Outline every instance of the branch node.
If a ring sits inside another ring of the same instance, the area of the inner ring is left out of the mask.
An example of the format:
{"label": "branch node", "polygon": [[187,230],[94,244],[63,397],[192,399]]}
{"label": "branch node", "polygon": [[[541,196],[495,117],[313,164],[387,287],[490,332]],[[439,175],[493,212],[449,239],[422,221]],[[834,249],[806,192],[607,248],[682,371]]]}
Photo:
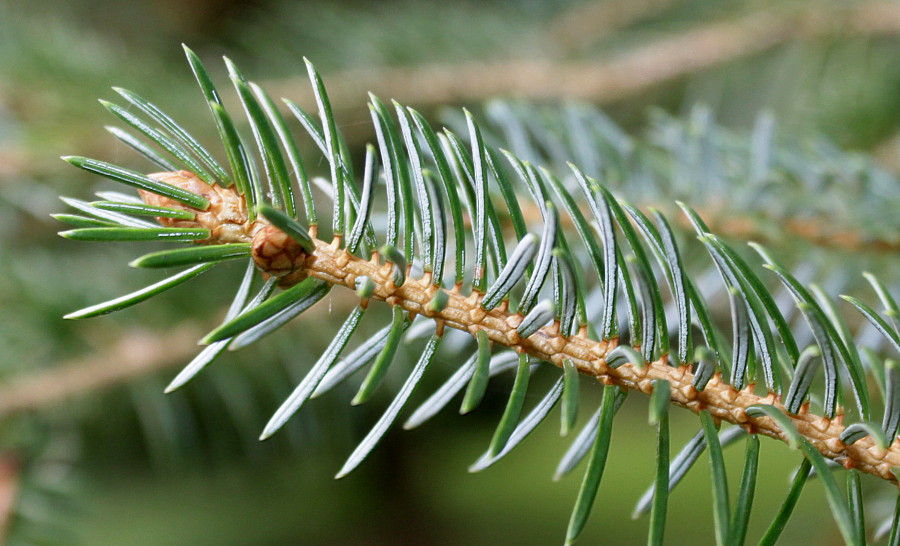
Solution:
{"label": "branch node", "polygon": [[734,420],[734,422],[738,424],[748,422],[749,418],[744,409],[740,407],[736,407],[731,410],[730,414]]}
{"label": "branch node", "polygon": [[739,393],[731,385],[727,385],[720,391],[720,397],[731,405],[737,398]]}
{"label": "branch node", "polygon": [[476,305],[469,312],[469,316],[473,323],[480,324],[488,314],[480,305]]}
{"label": "branch node", "polygon": [[683,386],[680,391],[685,400],[691,401],[697,398],[698,392],[691,383],[687,383],[689,384]]}
{"label": "branch node", "polygon": [[698,413],[703,410],[707,407],[705,403],[698,399],[694,399],[686,403],[685,406],[693,412]]}
{"label": "branch node", "polygon": [[[675,381],[683,381],[686,373],[688,373],[690,369],[689,365],[682,364],[677,367],[672,369],[670,375],[671,379]],[[693,389],[692,385],[687,385],[689,386]]]}
{"label": "branch node", "polygon": [[644,378],[638,381],[638,385],[641,391],[649,395],[653,390],[652,380]]}
{"label": "branch node", "polygon": [[820,432],[824,432],[828,429],[831,424],[831,419],[824,416],[822,416],[816,419],[811,422],[811,426]]}

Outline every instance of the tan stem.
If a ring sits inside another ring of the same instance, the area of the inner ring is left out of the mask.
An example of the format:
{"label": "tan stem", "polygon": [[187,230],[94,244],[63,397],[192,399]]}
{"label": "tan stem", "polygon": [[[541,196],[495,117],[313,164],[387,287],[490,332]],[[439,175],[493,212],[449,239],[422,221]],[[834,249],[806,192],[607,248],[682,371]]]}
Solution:
{"label": "tan stem", "polygon": [[[677,35],[661,39],[609,60],[560,63],[556,60],[508,60],[480,63],[422,65],[411,67],[383,67],[352,69],[328,75],[329,96],[335,108],[345,108],[358,103],[368,90],[416,107],[457,102],[466,102],[510,94],[531,99],[579,98],[600,102],[612,102],[668,81],[745,56],[763,51],[793,38],[796,24],[764,14],[749,16],[737,22],[710,23]],[[313,103],[308,82],[297,79],[266,82],[266,86],[279,96],[299,97],[300,103]]]}
{"label": "tan stem", "polygon": [[[438,329],[448,326],[474,334],[479,330],[484,330],[492,341],[561,367],[563,360],[570,359],[582,373],[605,383],[650,394],[653,380],[666,380],[671,385],[671,403],[696,412],[706,410],[717,419],[739,425],[751,433],[769,436],[787,442],[787,437],[773,420],[767,417],[749,417],[744,410],[756,404],[772,405],[784,412],[784,407],[775,393],[761,396],[754,393],[753,384],[738,392],[716,374],[701,393],[692,388],[693,375],[687,365],[674,367],[667,364],[665,358],[639,367],[629,364],[609,369],[604,359],[617,344],[616,340],[599,341],[588,338],[583,330],[576,335],[566,338],[558,333],[558,323],[542,328],[528,338],[522,338],[515,332],[523,317],[507,311],[502,307],[486,311],[481,308],[479,293],[464,295],[456,288],[447,291],[448,303],[440,312],[427,311],[426,306],[438,289],[428,278],[416,279],[408,278],[400,288],[393,285],[389,264],[381,265],[374,259],[369,261],[353,256],[338,246],[315,239],[316,250],[307,257],[303,267],[309,276],[353,289],[357,278],[363,276],[371,278],[376,286],[371,298],[400,306],[407,312],[434,318]],[[845,446],[839,439],[844,428],[841,414],[833,419],[808,413],[805,406],[798,415],[787,415],[797,431],[822,455],[843,465],[892,481],[896,481],[890,470],[891,466],[900,466],[900,444],[897,440],[886,450],[878,448],[869,436]]]}
{"label": "tan stem", "polygon": [[549,33],[564,50],[568,52],[581,50],[603,39],[644,19],[660,14],[675,4],[677,0],[601,0],[589,2],[577,3],[557,17],[550,24],[548,28]]}
{"label": "tan stem", "polygon": [[[817,218],[758,218],[753,215],[743,215],[729,211],[724,206],[722,211],[712,207],[694,209],[707,225],[711,232],[727,237],[749,241],[765,242],[776,238],[793,237],[821,247],[838,249],[850,252],[888,253],[900,251],[900,238],[890,240],[866,237],[863,233],[846,229],[823,217]],[[533,205],[520,205],[526,223],[541,218],[539,209]],[[692,225],[687,217],[681,214],[672,214],[674,221],[685,228],[691,229]],[[656,208],[666,212],[679,210],[665,205],[652,204]],[[562,226],[572,226],[571,218],[565,216],[559,220]],[[641,203],[642,208],[652,205]],[[777,228],[777,236],[775,230],[766,228]]]}
{"label": "tan stem", "polygon": [[7,534],[9,527],[9,523],[12,518],[18,491],[20,478],[18,461],[12,454],[5,454],[0,457],[0,541],[3,541]]}
{"label": "tan stem", "polygon": [[39,372],[13,378],[0,385],[0,419],[21,411],[45,409],[80,396],[114,386],[181,363],[197,351],[196,341],[203,332],[194,324],[181,324],[178,328],[156,335],[145,332],[137,332],[125,336],[115,345],[100,355],[70,362]]}
{"label": "tan stem", "polygon": [[[561,62],[555,59],[529,59],[397,67],[376,67],[354,68],[328,74],[329,96],[335,109],[355,108],[368,91],[416,107],[461,102],[482,101],[489,97],[513,95],[531,99],[579,98],[601,103],[617,101],[670,81],[762,52],[791,41],[830,36],[869,36],[894,35],[900,32],[900,7],[894,2],[871,0],[831,10],[823,10],[818,6],[798,9],[768,10],[725,21],[706,22],[677,34],[665,36],[610,58]],[[291,78],[266,82],[265,87],[276,95],[289,97],[303,104],[315,105],[307,79]]]}

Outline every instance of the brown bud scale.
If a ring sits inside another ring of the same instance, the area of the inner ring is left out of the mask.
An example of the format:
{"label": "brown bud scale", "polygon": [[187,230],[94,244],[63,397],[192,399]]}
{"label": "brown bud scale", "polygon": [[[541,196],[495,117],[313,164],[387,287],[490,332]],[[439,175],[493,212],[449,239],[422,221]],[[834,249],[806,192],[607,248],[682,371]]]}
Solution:
{"label": "brown bud scale", "polygon": [[298,270],[303,264],[307,255],[296,241],[274,226],[266,225],[256,231],[251,242],[251,254],[257,268],[274,277],[285,277]]}

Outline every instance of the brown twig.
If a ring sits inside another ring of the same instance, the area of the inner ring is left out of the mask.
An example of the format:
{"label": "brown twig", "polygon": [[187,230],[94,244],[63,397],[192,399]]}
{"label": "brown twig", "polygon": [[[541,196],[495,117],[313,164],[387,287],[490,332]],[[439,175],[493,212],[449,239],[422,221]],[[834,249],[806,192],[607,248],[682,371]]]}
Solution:
{"label": "brown twig", "polygon": [[[558,321],[523,339],[516,331],[524,317],[508,312],[505,304],[486,312],[480,305],[481,293],[461,294],[459,284],[450,290],[438,288],[427,274],[420,279],[407,278],[400,287],[394,285],[392,264],[380,265],[376,254],[368,261],[354,256],[340,248],[339,236],[331,244],[318,240],[315,227],[309,231],[314,247],[310,252],[291,253],[293,265],[280,284],[286,287],[308,276],[355,290],[358,277],[369,277],[375,286],[370,298],[396,305],[411,313],[434,318],[438,333],[448,326],[474,335],[483,330],[493,342],[562,367],[563,360],[571,360],[580,372],[606,383],[650,394],[654,380],[665,380],[671,385],[671,403],[697,412],[705,410],[717,419],[741,426],[749,432],[788,441],[789,436],[769,417],[750,417],[746,411],[753,405],[770,405],[785,413],[795,430],[821,454],[841,464],[895,482],[890,467],[900,465],[900,438],[894,438],[887,449],[880,449],[871,437],[864,437],[849,446],[841,442],[843,413],[831,418],[807,413],[808,404],[797,414],[787,414],[777,394],[757,395],[754,384],[738,391],[716,374],[701,392],[695,390],[689,364],[670,366],[665,355],[657,361],[622,365],[614,368],[607,367],[606,358],[617,345],[617,339],[589,340],[583,327],[577,335],[566,337],[560,334]],[[187,329],[179,329],[166,336],[165,341],[137,334],[124,340],[107,361],[94,361],[54,370],[16,381],[0,389],[0,416],[27,409],[46,406],[78,394],[108,386],[160,367],[161,363],[179,361],[184,357],[172,347],[187,346],[199,333]],[[446,304],[439,310],[431,310],[428,305],[439,291],[446,297]],[[240,237],[255,241],[266,229],[241,231]],[[218,210],[210,205],[207,213],[221,217]],[[257,267],[265,267],[267,262],[256,260]]]}
{"label": "brown twig", "polygon": [[549,33],[561,46],[570,51],[583,48],[607,36],[620,29],[625,28],[644,19],[663,12],[679,0],[597,0],[577,4],[565,11],[551,22],[548,29]]}
{"label": "brown twig", "polygon": [[43,371],[14,378],[0,386],[0,419],[22,411],[44,409],[58,405],[73,398],[105,389],[181,363],[197,351],[196,341],[202,334],[198,327],[182,325],[175,329],[158,334],[136,332],[126,335],[115,345],[98,356],[87,357],[63,364]]}
{"label": "brown twig", "polygon": [[[823,219],[811,218],[788,218],[777,225],[783,233],[822,247],[839,249],[854,252],[865,251],[887,253],[900,251],[900,239],[890,240],[868,238],[857,232],[835,226]],[[762,225],[748,217],[733,216],[725,218],[707,214],[711,219],[708,225],[712,231],[728,236],[748,240],[764,240],[770,237]],[[688,219],[678,219],[683,225],[688,226]],[[771,218],[770,222],[779,222]]]}
{"label": "brown twig", "polygon": [[13,454],[6,454],[0,457],[0,541],[4,540],[7,534],[12,517],[19,486],[19,461]]}
{"label": "brown twig", "polygon": [[[808,8],[794,11],[784,10],[751,14],[735,21],[707,23],[673,36],[667,36],[610,59],[598,61],[562,62],[558,60],[519,60],[451,65],[445,64],[396,68],[386,67],[354,69],[328,74],[329,94],[335,109],[353,109],[368,91],[418,107],[450,103],[482,101],[489,97],[511,95],[532,99],[582,98],[598,103],[612,102],[641,92],[663,83],[764,51],[792,40],[840,34],[871,36],[897,34],[900,30],[900,5],[888,2],[872,1],[825,11],[818,8]],[[267,87],[280,96],[292,97],[305,104],[315,104],[307,80],[293,79],[267,82]]]}
{"label": "brown twig", "polygon": [[900,171],[900,133],[896,133],[887,139],[876,145],[872,151],[872,155],[880,162],[896,173]]}
{"label": "brown twig", "polygon": [[[665,380],[671,385],[671,403],[698,412],[705,410],[716,418],[741,426],[750,433],[761,434],[788,441],[789,436],[770,417],[751,417],[746,412],[752,405],[774,406],[787,415],[793,427],[822,455],[842,464],[896,482],[889,468],[900,465],[900,438],[894,438],[889,449],[878,448],[870,436],[847,446],[841,440],[843,414],[830,418],[807,413],[808,404],[797,414],[787,414],[779,396],[771,392],[764,396],[756,395],[754,384],[738,392],[716,373],[701,392],[695,390],[689,364],[670,366],[665,355],[655,362],[642,362],[610,368],[605,360],[618,340],[591,340],[583,327],[577,335],[566,337],[560,334],[558,321],[527,337],[521,337],[517,330],[523,319],[522,315],[509,313],[505,304],[490,310],[480,307],[482,293],[474,291],[467,296],[461,295],[459,283],[450,290],[441,289],[433,283],[429,272],[419,279],[406,278],[399,288],[394,282],[394,266],[388,262],[381,266],[375,253],[369,261],[354,256],[342,248],[340,235],[330,244],[317,239],[317,226],[310,227],[308,244],[302,248],[299,243],[262,219],[252,222],[242,213],[227,220],[244,229],[219,229],[241,241],[252,243],[254,262],[264,273],[280,277],[279,286],[290,287],[309,277],[356,290],[358,278],[367,277],[373,281],[374,289],[369,297],[433,319],[438,333],[448,326],[474,335],[483,330],[493,342],[562,367],[564,361],[571,360],[579,371],[604,383],[649,393],[655,380]],[[242,199],[231,189],[217,187],[216,192],[231,195],[210,204],[194,221],[185,221],[188,228],[201,217],[222,219],[224,210],[246,210],[243,206],[234,207],[234,201]],[[192,173],[182,171],[157,175],[180,187],[204,189]],[[144,195],[161,205],[185,207],[166,197]],[[429,306],[438,293],[447,303],[437,310]],[[203,195],[209,198],[214,192],[204,190]]]}
{"label": "brown twig", "polygon": [[[447,326],[474,334],[481,329],[494,342],[562,367],[563,360],[571,360],[581,373],[591,376],[602,382],[650,394],[653,380],[664,380],[670,383],[672,403],[695,412],[706,410],[717,419],[741,426],[750,433],[766,435],[787,442],[789,437],[769,417],[749,417],[746,408],[760,404],[773,406],[785,413],[796,430],[822,455],[841,464],[895,482],[890,467],[900,465],[900,439],[895,438],[889,449],[880,449],[869,436],[849,445],[843,444],[839,438],[844,429],[842,413],[833,419],[808,413],[806,404],[797,415],[787,414],[778,396],[772,393],[762,396],[755,394],[753,384],[738,392],[716,374],[701,393],[692,388],[693,376],[688,365],[670,366],[665,359],[639,365],[625,364],[615,368],[607,367],[605,358],[617,344],[616,339],[600,341],[589,339],[583,329],[576,335],[567,338],[559,334],[559,322],[543,328],[527,338],[522,338],[515,332],[523,317],[506,311],[505,306],[486,311],[480,307],[480,294],[474,292],[467,296],[460,294],[458,286],[451,290],[442,290],[433,285],[427,275],[421,279],[407,278],[402,287],[393,286],[391,264],[380,265],[374,257],[370,262],[354,256],[339,247],[339,239],[331,244],[315,239],[316,249],[306,257],[303,267],[306,274],[333,284],[355,289],[356,279],[365,275],[374,281],[375,289],[371,297],[401,307],[408,312],[434,318],[438,330]],[[446,293],[447,305],[439,312],[428,311],[427,306],[438,290]]]}
{"label": "brown twig", "polygon": [[[728,211],[715,211],[711,209],[695,208],[695,210],[713,232],[726,237],[748,241],[766,242],[778,238],[769,227],[777,227],[779,235],[797,238],[818,246],[853,252],[869,252],[886,253],[900,251],[900,238],[891,240],[868,238],[857,232],[836,226],[823,219],[815,218],[757,218]],[[679,213],[678,208],[656,205],[661,211],[675,213],[671,216],[677,224],[686,229],[692,228],[689,219]],[[540,212],[536,206],[522,205],[521,209],[525,222],[541,221]],[[559,219],[563,226],[571,226],[571,218],[566,216]],[[647,205],[641,202],[642,207]]]}
{"label": "brown twig", "polygon": [[[529,99],[570,98],[607,102],[625,97],[672,79],[767,49],[792,37],[792,24],[764,14],[752,16],[738,22],[714,23],[654,42],[611,60],[562,63],[554,60],[527,60],[455,65],[431,65],[401,68],[372,68],[354,69],[328,75],[330,99],[336,109],[358,104],[367,91],[416,106],[478,101],[488,97],[512,94]],[[297,78],[266,83],[279,96],[299,97],[302,102],[312,104],[313,99],[307,83]]]}
{"label": "brown twig", "polygon": [[[529,98],[581,98],[607,103],[689,74],[765,50],[796,37],[834,32],[837,20],[844,25],[839,29],[865,35],[890,34],[900,32],[900,8],[888,2],[869,2],[846,12],[843,17],[825,16],[800,26],[795,19],[781,19],[765,14],[751,16],[736,22],[714,23],[654,42],[610,61],[561,64],[549,61],[532,61],[390,69],[355,70],[329,76],[331,101],[338,109],[354,103],[368,90],[416,105],[481,100],[487,97],[512,93]],[[686,367],[671,368],[664,362],[649,363],[642,369],[627,365],[612,370],[606,367],[604,357],[614,344],[589,340],[582,334],[565,340],[548,327],[522,341],[513,334],[518,316],[496,310],[489,313],[480,312],[476,300],[451,291],[449,306],[437,316],[442,323],[468,331],[486,329],[493,340],[558,364],[564,355],[574,360],[581,371],[604,381],[647,392],[651,379],[662,378],[671,382],[674,403],[694,410],[707,409],[717,418],[744,426],[754,432],[785,439],[775,424],[766,418],[748,418],[743,409],[755,403],[767,403],[783,409],[773,396],[760,397],[747,390],[737,392],[716,377],[702,393],[691,392],[691,375]],[[157,337],[139,333],[125,337],[114,349],[98,358],[85,359],[11,381],[0,387],[0,418],[16,412],[49,407],[85,393],[97,391],[182,362],[194,352],[199,331],[181,328]],[[423,314],[430,288],[411,279],[396,291],[376,264],[353,258],[319,240],[309,264],[310,275],[353,288],[353,278],[365,274],[381,281],[373,297],[399,303],[410,312]],[[878,450],[869,437],[845,447],[838,439],[843,427],[838,419],[803,414],[789,417],[797,428],[824,456],[887,479],[893,479],[888,466],[900,464],[900,450],[896,441],[887,451]],[[312,97],[304,84],[288,80],[272,84],[279,95]],[[838,235],[830,240],[851,246],[867,242]],[[802,225],[795,231],[819,233],[816,226]]]}

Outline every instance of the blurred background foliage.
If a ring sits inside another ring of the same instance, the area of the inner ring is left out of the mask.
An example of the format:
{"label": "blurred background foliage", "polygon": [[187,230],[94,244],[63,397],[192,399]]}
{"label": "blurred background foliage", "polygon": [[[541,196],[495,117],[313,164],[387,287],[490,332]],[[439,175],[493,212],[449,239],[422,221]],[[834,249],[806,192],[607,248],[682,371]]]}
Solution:
{"label": "blurred background foliage", "polygon": [[[443,107],[480,109],[491,97],[515,97],[550,105],[572,98],[598,105],[627,133],[641,137],[651,125],[650,106],[682,120],[703,103],[720,124],[738,131],[750,131],[760,111],[771,111],[780,135],[823,135],[842,147],[872,153],[889,172],[900,168],[900,6],[893,2],[734,0],[464,0],[305,1],[165,0],[114,3],[106,1],[4,0],[0,9],[0,305],[6,311],[0,332],[0,530],[10,544],[472,544],[544,544],[561,538],[579,480],[573,477],[554,484],[549,475],[566,446],[545,426],[522,449],[486,473],[471,475],[464,470],[486,447],[509,385],[493,382],[485,408],[464,419],[446,412],[422,430],[392,433],[359,472],[335,483],[330,476],[388,401],[388,388],[373,403],[350,409],[348,391],[319,399],[268,443],[256,441],[260,428],[322,349],[335,328],[330,306],[347,306],[341,294],[330,295],[319,310],[250,350],[229,354],[188,388],[164,397],[162,387],[196,349],[192,341],[219,321],[241,271],[224,266],[206,277],[202,290],[171,292],[111,319],[69,323],[59,317],[70,311],[129,291],[154,279],[153,273],[126,269],[131,255],[115,244],[84,246],[59,239],[50,213],[60,210],[57,194],[85,196],[99,184],[56,158],[73,153],[129,164],[131,153],[101,128],[112,120],[95,99],[114,97],[110,86],[122,85],[150,99],[211,144],[215,134],[179,45],[187,42],[221,79],[225,69],[216,59],[225,53],[272,94],[312,106],[301,59],[308,56],[322,72],[355,155],[371,135],[366,90],[417,108],[435,123],[454,121]],[[631,507],[651,479],[655,431],[645,423],[646,402],[635,395],[625,406],[593,519],[582,538],[583,543],[642,543],[646,520],[631,521]],[[707,475],[696,471],[675,491],[667,536],[671,544],[713,542]],[[771,519],[799,456],[779,443],[764,441],[758,501],[749,536],[757,536]],[[784,543],[841,541],[819,496],[809,491],[784,535]],[[696,432],[693,417],[673,412],[673,448]],[[895,260],[858,253],[849,258],[883,270],[887,282],[897,279]],[[872,522],[891,511],[887,504],[870,508]]]}

